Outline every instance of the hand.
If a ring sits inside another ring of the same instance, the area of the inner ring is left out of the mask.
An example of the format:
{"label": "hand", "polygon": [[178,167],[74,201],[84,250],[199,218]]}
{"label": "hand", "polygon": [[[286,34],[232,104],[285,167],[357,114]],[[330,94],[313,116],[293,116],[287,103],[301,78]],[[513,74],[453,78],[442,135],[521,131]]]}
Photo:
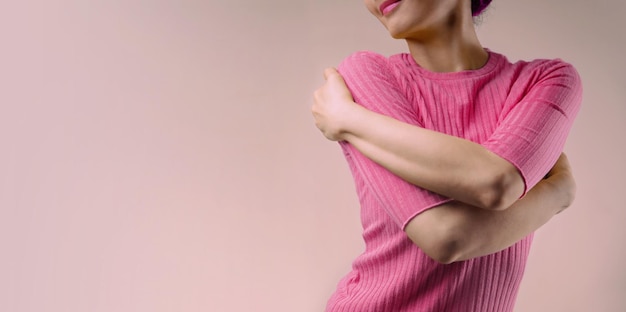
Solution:
{"label": "hand", "polygon": [[569,207],[573,201],[575,197],[576,191],[576,185],[567,156],[563,152],[555,164],[546,176],[546,180],[558,187],[562,191],[560,192],[563,196],[563,208],[559,212]]}
{"label": "hand", "polygon": [[317,128],[321,130],[325,137],[333,141],[341,141],[345,132],[345,121],[350,115],[350,109],[358,106],[353,100],[352,96],[345,83],[341,75],[333,68],[327,68],[324,72],[325,84],[323,85],[314,92],[314,103],[311,109]]}

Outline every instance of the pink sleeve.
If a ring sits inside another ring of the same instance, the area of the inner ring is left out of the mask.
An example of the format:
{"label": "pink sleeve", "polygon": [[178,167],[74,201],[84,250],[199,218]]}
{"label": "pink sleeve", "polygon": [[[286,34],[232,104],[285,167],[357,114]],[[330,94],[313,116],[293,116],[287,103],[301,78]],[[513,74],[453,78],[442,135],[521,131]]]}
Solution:
{"label": "pink sleeve", "polygon": [[[342,62],[338,68],[354,98],[355,102],[373,111],[414,125],[421,126],[417,120],[418,116],[414,106],[410,102],[398,89],[398,83],[390,72],[386,57],[370,52],[359,52],[352,55]],[[341,144],[355,179],[365,184],[366,191],[372,192],[374,196],[390,216],[403,229],[409,221],[418,214],[430,208],[452,200],[437,194],[426,190],[406,182],[386,169],[366,157],[348,143],[342,142]]]}
{"label": "pink sleeve", "polygon": [[483,146],[516,166],[525,182],[524,194],[544,177],[554,164],[563,150],[566,139],[582,101],[582,90],[580,78],[572,66],[563,61],[551,61],[519,78],[520,81],[530,80],[534,74],[540,76],[533,85],[522,84],[518,87],[524,88],[521,100],[504,108],[505,115],[495,131],[488,140],[482,143]]}

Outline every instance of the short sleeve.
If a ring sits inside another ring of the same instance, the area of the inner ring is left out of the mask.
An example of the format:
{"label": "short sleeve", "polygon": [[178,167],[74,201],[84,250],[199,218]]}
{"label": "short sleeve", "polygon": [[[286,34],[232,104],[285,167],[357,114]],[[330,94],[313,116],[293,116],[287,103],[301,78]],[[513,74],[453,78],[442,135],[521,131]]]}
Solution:
{"label": "short sleeve", "polygon": [[522,88],[521,99],[513,103],[508,103],[503,111],[504,115],[494,133],[485,142],[481,143],[484,147],[510,162],[518,169],[524,180],[525,186],[524,194],[541,180],[555,163],[562,151],[566,140],[582,102],[582,89],[580,77],[576,71],[571,65],[559,60],[546,61],[540,66],[519,77],[519,81],[533,81],[533,84],[518,83],[516,88]]}
{"label": "short sleeve", "polygon": [[[346,59],[338,66],[338,70],[343,77],[354,98],[355,102],[370,110],[416,126],[421,126],[418,121],[418,112],[401,89],[393,70],[384,56],[371,52],[357,52]],[[355,148],[347,142],[340,142],[342,148],[352,171],[355,181],[362,181],[364,190],[360,191],[372,192],[372,195],[385,210],[392,219],[403,229],[410,220],[421,212],[449,201],[450,199],[408,183],[402,179],[363,155]]]}

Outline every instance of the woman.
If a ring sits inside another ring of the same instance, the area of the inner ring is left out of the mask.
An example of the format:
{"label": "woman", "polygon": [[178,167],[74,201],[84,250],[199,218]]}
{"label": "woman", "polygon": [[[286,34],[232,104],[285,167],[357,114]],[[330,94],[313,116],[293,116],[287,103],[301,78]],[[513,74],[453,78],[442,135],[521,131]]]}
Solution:
{"label": "woman", "polygon": [[560,60],[540,60],[511,63],[503,56],[480,46],[472,20],[486,8],[490,1],[450,0],[365,0],[366,7],[387,29],[392,37],[406,40],[410,52],[387,57],[370,52],[358,52],[345,59],[337,70],[325,70],[326,83],[316,91],[312,110],[317,126],[329,140],[339,141],[352,171],[360,201],[365,251],[353,263],[353,270],[342,279],[327,306],[327,311],[473,311],[512,311],[530,247],[533,232],[572,203],[576,187],[566,157],[560,153],[581,103],[581,81],[572,66]]}

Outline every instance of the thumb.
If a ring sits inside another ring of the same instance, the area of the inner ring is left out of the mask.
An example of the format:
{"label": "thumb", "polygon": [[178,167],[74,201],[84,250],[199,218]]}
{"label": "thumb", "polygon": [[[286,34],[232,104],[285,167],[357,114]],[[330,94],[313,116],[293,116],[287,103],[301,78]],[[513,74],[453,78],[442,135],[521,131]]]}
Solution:
{"label": "thumb", "polygon": [[332,75],[339,74],[337,70],[335,68],[331,67],[324,69],[324,77],[327,81]]}

